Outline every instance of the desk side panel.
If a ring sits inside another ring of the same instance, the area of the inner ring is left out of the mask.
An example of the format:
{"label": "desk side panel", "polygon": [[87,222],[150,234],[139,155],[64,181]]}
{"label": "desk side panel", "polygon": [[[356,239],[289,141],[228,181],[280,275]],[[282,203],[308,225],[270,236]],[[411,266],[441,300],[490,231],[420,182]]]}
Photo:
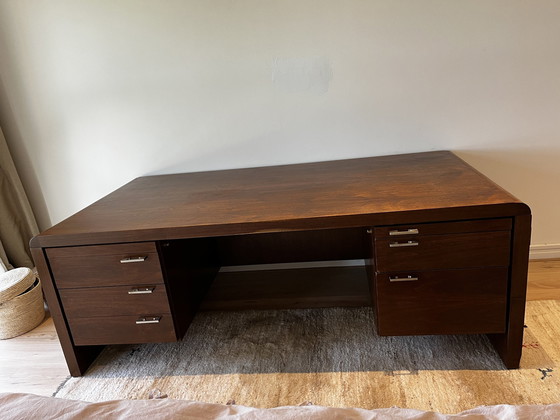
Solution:
{"label": "desk side panel", "polygon": [[181,339],[187,330],[198,310],[199,306],[220,268],[214,238],[203,238],[199,239],[193,239],[158,242],[161,264],[165,279],[177,338]]}
{"label": "desk side panel", "polygon": [[519,367],[522,351],[527,284],[528,265],[531,230],[531,214],[514,217],[510,278],[508,302],[509,302],[506,329],[505,334],[497,334],[489,335],[490,340],[503,360],[507,368],[514,369]]}
{"label": "desk side panel", "polygon": [[53,282],[53,279],[50,268],[43,248],[31,248],[31,252],[38,271],[49,310],[54,322],[57,333],[68,367],[69,371],[72,376],[80,376],[84,374],[87,369],[103,348],[105,346],[75,346],[72,340],[66,320],[58,294]]}

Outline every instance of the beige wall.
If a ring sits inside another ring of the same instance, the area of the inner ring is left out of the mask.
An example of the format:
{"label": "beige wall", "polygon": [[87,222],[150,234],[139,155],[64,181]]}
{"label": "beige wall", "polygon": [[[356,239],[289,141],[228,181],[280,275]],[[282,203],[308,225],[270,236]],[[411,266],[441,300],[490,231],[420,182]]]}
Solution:
{"label": "beige wall", "polygon": [[475,0],[377,0],[244,0],[156,1],[0,0],[0,120],[43,228],[59,221],[135,177],[148,174],[299,162],[450,148],[531,206],[534,214],[533,245],[560,246],[560,165],[560,0]]}

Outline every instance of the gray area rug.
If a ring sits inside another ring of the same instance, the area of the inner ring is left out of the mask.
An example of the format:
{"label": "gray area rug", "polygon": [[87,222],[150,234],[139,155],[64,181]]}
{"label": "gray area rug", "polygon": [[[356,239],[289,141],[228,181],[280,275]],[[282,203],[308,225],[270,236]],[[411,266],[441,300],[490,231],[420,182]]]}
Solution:
{"label": "gray area rug", "polygon": [[477,335],[443,336],[380,337],[375,333],[374,318],[372,308],[323,308],[311,309],[220,312],[202,312],[197,315],[183,340],[176,343],[108,346],[87,373],[87,377],[121,377],[225,374],[338,372],[444,370],[459,370],[481,369],[502,370],[504,366],[486,337]]}
{"label": "gray area rug", "polygon": [[510,404],[548,404],[560,401],[560,378],[555,369],[560,360],[560,301],[537,301],[527,303],[526,325],[520,369],[507,370],[484,336],[448,336],[380,337],[375,334],[373,315],[371,308],[343,308],[233,312],[204,312],[198,314],[183,341],[176,343],[117,346],[107,347],[83,377],[67,379],[53,395],[59,398],[93,401],[128,399],[168,398],[219,403],[233,402],[243,405],[261,407],[296,405],[308,402],[323,406],[372,408],[397,406],[452,413],[481,405]]}

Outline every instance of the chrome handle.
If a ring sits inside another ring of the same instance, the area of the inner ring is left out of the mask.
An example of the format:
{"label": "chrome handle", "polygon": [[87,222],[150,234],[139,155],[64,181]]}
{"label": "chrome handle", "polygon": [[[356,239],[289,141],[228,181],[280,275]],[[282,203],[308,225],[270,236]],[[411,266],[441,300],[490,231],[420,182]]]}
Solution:
{"label": "chrome handle", "polygon": [[146,287],[138,288],[134,288],[128,291],[129,296],[130,295],[147,294],[151,294],[155,290],[155,286],[151,287]]}
{"label": "chrome handle", "polygon": [[405,247],[418,246],[419,244],[419,242],[415,241],[408,241],[406,242],[393,242],[389,244],[389,247],[393,248],[400,247]]}
{"label": "chrome handle", "polygon": [[406,235],[419,234],[419,230],[414,228],[410,228],[412,229],[402,230],[393,230],[389,231],[389,235],[392,236]]}
{"label": "chrome handle", "polygon": [[392,282],[401,282],[418,281],[419,279],[419,277],[412,276],[408,275],[410,276],[402,277],[397,276],[389,277],[389,281]]}
{"label": "chrome handle", "polygon": [[138,256],[136,257],[130,257],[124,258],[120,260],[120,263],[130,263],[143,262],[149,257],[145,256]]}
{"label": "chrome handle", "polygon": [[143,324],[156,324],[160,322],[161,317],[159,316],[151,316],[147,317],[142,317],[136,320],[136,324],[140,325]]}

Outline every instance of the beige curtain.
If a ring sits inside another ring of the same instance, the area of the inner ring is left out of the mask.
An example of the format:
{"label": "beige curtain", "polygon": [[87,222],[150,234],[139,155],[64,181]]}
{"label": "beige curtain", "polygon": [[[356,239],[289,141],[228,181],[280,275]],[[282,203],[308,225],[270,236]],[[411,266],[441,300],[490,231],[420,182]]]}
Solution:
{"label": "beige curtain", "polygon": [[[28,247],[29,240],[38,233],[37,224],[8,148],[3,133],[0,127],[0,259],[5,267],[9,269],[16,267],[27,267],[32,268],[34,265]],[[2,264],[0,264],[0,273],[2,270]]]}

